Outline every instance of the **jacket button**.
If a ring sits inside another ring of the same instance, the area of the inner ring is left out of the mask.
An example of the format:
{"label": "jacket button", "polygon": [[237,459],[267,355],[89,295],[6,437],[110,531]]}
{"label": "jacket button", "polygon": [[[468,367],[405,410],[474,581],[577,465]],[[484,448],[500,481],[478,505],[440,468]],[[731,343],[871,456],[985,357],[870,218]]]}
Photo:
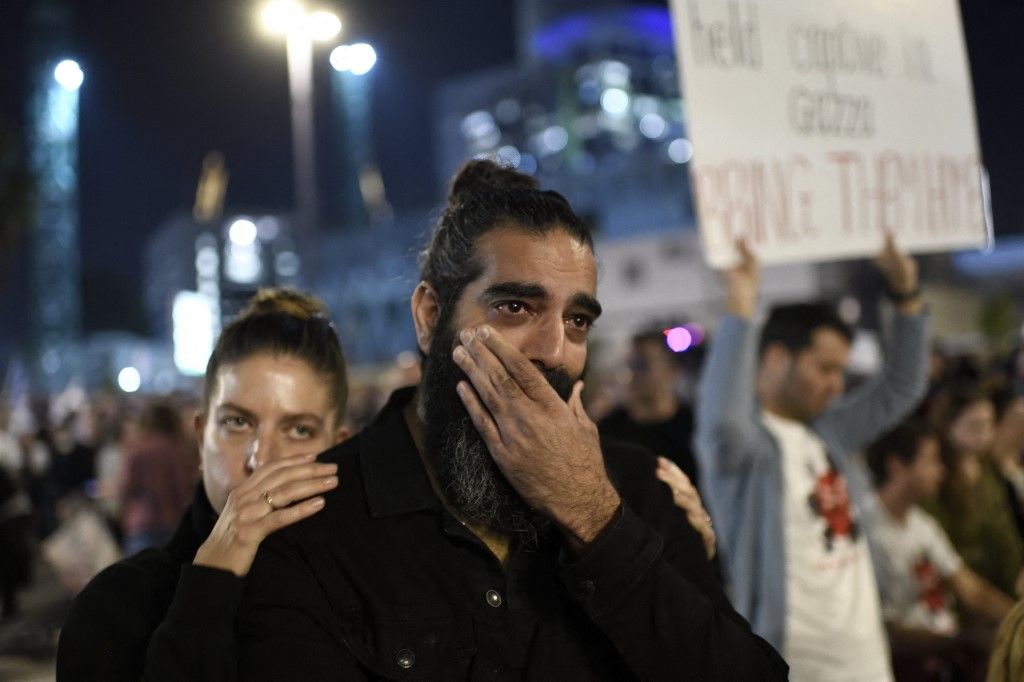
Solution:
{"label": "jacket button", "polygon": [[415,664],[415,656],[414,652],[408,649],[400,649],[396,656],[396,662],[398,666],[404,669],[409,669]]}
{"label": "jacket button", "polygon": [[503,601],[501,595],[497,591],[493,590],[488,590],[486,593],[486,601],[488,605],[495,608],[500,607]]}
{"label": "jacket button", "polygon": [[578,588],[579,595],[583,597],[590,597],[594,595],[596,591],[596,586],[594,582],[589,580],[579,583]]}

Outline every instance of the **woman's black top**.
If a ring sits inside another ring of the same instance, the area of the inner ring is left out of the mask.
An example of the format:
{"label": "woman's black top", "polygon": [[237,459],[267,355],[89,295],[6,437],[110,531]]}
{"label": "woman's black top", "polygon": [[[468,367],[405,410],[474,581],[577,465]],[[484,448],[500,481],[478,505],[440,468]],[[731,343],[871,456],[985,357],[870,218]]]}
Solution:
{"label": "woman's black top", "polygon": [[233,667],[233,623],[242,594],[243,580],[227,571],[191,565],[196,552],[210,533],[217,518],[200,483],[194,499],[170,543],[163,548],[146,550],[112,565],[97,575],[75,599],[58,641],[57,680],[134,680],[233,679],[234,672],[218,670],[224,666]]}

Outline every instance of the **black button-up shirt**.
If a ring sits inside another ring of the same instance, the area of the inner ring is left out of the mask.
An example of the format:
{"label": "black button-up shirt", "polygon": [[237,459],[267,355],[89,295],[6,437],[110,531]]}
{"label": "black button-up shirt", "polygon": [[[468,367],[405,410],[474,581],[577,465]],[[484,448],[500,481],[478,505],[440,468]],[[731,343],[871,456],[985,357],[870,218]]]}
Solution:
{"label": "black button-up shirt", "polygon": [[340,485],[328,494],[324,511],[265,540],[248,577],[237,623],[240,648],[239,677],[246,680],[392,679],[397,680],[528,680],[785,679],[786,666],[776,652],[755,634],[730,605],[710,570],[701,540],[672,503],[668,487],[656,480],[654,456],[630,446],[602,444],[608,471],[624,501],[612,525],[581,559],[568,555],[556,530],[535,548],[514,546],[504,567],[474,534],[445,510],[433,490],[401,412],[413,394],[410,389],[396,393],[378,419],[359,436],[328,451],[320,459],[339,463]]}

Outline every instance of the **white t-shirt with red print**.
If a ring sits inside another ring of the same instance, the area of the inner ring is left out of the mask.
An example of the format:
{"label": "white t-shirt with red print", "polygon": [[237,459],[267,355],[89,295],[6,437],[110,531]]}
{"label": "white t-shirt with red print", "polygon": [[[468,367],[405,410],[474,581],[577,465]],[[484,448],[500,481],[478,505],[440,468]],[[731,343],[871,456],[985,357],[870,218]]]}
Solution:
{"label": "white t-shirt with red print", "polygon": [[918,507],[911,507],[902,521],[895,519],[879,501],[867,516],[873,560],[878,578],[884,618],[904,627],[925,629],[940,635],[955,635],[958,629],[953,598],[945,583],[964,563],[935,519]]}
{"label": "white t-shirt with red print", "polygon": [[841,680],[845,682],[892,681],[887,640],[880,611],[878,591],[867,542],[848,493],[845,479],[830,461],[823,441],[803,423],[778,417],[765,411],[762,415],[763,424],[777,440],[782,459],[784,494],[787,616],[784,656],[790,666],[791,680]]}

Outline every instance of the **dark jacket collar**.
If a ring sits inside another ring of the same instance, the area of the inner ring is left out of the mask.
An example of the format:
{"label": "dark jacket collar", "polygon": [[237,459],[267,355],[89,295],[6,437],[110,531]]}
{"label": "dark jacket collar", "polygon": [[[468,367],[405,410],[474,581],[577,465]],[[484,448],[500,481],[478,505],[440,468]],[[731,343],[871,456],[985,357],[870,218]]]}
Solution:
{"label": "dark jacket collar", "polygon": [[186,511],[173,537],[165,547],[166,551],[177,561],[183,563],[192,561],[199,547],[209,536],[217,519],[217,515],[214,511],[205,493],[202,481],[197,484],[195,494],[192,502]]}
{"label": "dark jacket collar", "polygon": [[396,390],[374,422],[359,435],[359,456],[366,494],[372,517],[379,518],[426,510],[439,510],[443,508],[433,489],[402,412],[415,396],[415,386]]}

